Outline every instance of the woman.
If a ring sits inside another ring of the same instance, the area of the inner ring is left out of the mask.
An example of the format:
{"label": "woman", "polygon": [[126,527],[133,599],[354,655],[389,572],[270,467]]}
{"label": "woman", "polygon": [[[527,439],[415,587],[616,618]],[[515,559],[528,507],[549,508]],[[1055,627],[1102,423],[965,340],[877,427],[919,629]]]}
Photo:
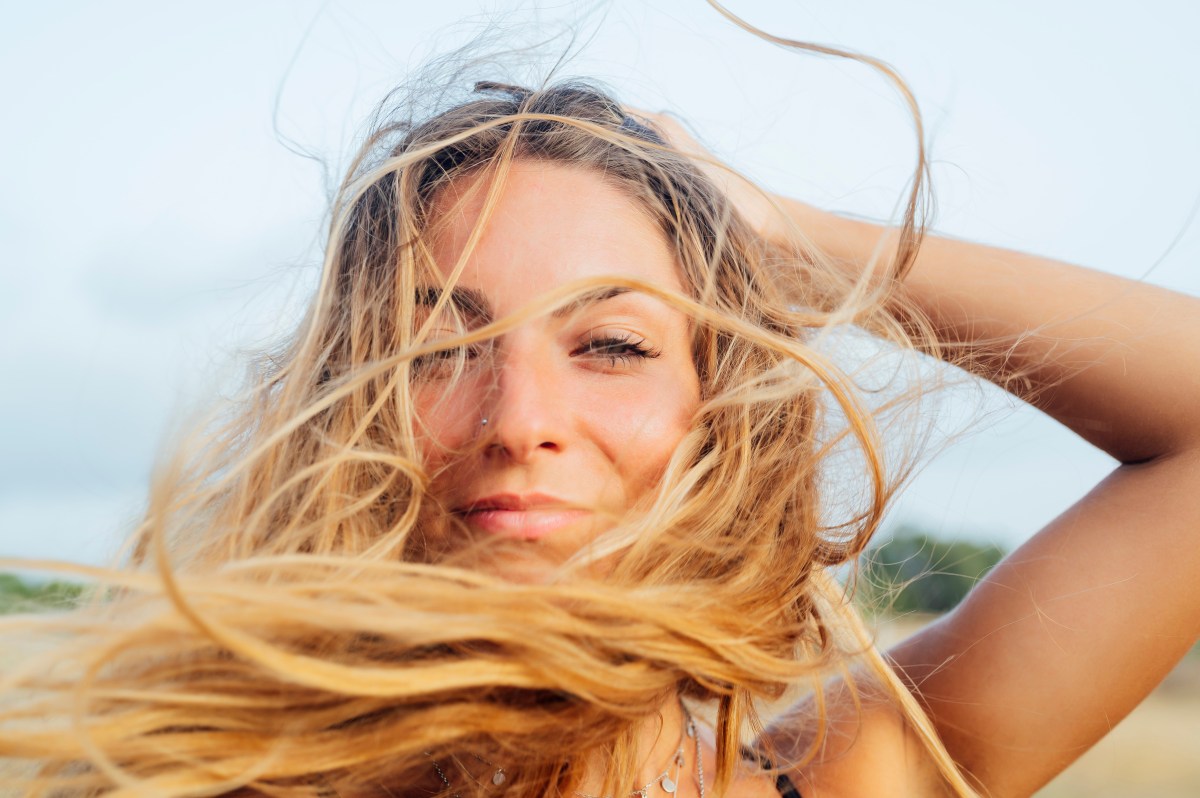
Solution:
{"label": "woman", "polygon": [[[117,593],[57,625],[72,633],[50,668],[34,665],[10,679],[35,700],[6,710],[3,751],[41,763],[27,792],[205,794],[758,795],[1027,794],[1051,778],[1143,697],[1196,638],[1200,593],[1186,584],[1200,556],[1176,544],[1200,514],[1186,488],[1198,477],[1196,386],[1179,378],[1198,355],[1195,300],[1029,256],[919,235],[920,178],[898,232],[838,217],[748,188],[697,149],[670,120],[639,115],[587,84],[551,84],[536,90],[482,82],[468,99],[416,122],[385,122],[371,137],[336,199],[325,270],[310,312],[287,349],[273,355],[244,410],[163,471]],[[879,369],[841,367],[828,353],[851,322],[904,351],[933,353],[1018,393],[1124,463],[1103,484],[1001,565],[954,614],[879,658],[827,574],[864,548],[908,467],[884,445],[917,434],[899,424],[923,387],[879,400],[861,388]],[[840,502],[826,475],[849,458],[861,473],[861,496]],[[763,730],[758,712],[808,686],[812,691]]]}

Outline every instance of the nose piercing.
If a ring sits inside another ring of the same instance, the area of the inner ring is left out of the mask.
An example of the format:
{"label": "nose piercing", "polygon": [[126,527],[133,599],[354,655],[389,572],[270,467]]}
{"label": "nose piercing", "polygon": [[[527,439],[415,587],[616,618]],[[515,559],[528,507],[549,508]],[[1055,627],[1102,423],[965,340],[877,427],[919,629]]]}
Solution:
{"label": "nose piercing", "polygon": [[488,423],[488,419],[487,417],[483,417],[480,425],[486,427]]}

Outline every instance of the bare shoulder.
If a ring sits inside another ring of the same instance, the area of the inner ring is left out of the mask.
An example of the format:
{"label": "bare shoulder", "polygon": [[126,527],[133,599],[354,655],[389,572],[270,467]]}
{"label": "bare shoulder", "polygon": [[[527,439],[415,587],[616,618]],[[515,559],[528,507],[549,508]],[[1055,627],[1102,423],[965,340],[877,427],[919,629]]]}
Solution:
{"label": "bare shoulder", "polygon": [[867,690],[853,691],[839,682],[828,690],[825,697],[826,724],[822,734],[816,700],[800,703],[769,728],[765,737],[782,762],[802,762],[805,754],[815,742],[817,754],[808,761],[791,769],[789,775],[804,798],[875,798],[881,795],[922,797],[951,795],[930,756],[899,708],[884,696]]}

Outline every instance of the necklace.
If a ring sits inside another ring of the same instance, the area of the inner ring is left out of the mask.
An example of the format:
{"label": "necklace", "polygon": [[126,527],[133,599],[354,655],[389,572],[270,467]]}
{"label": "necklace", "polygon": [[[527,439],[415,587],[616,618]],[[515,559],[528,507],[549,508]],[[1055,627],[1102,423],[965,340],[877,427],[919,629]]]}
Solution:
{"label": "necklace", "polygon": [[[640,788],[629,793],[629,798],[650,798],[650,790],[657,785],[666,793],[673,795],[678,790],[679,777],[686,760],[684,755],[685,737],[694,739],[699,798],[705,798],[703,766],[700,741],[694,721],[688,709],[681,703],[685,721],[680,740],[672,761],[675,766],[675,778],[671,777],[669,770],[665,770],[658,776]],[[453,785],[437,760],[433,759],[431,753],[426,752],[437,775],[447,789],[453,791]],[[492,777],[492,783],[498,787],[507,780],[503,767],[498,767]],[[601,798],[575,790],[574,795],[580,798]],[[473,755],[481,762],[496,768],[493,763],[477,755]],[[453,798],[462,798],[457,792],[452,792]]]}
{"label": "necklace", "polygon": [[[685,736],[695,741],[695,750],[699,798],[704,798],[705,794],[704,788],[703,765],[701,757],[701,746],[693,718],[687,708],[681,703],[685,721],[679,744],[672,761],[675,766],[675,778],[671,778],[668,770],[664,770],[661,774],[642,787],[629,793],[629,798],[650,798],[650,791],[656,784],[667,794],[674,794],[678,788],[679,778],[685,762],[684,750]],[[579,798],[602,798],[578,791],[573,794]],[[612,798],[612,796],[604,796],[603,798]]]}
{"label": "necklace", "polygon": [[[490,766],[497,768],[491,779],[493,785],[500,786],[506,781],[506,775],[503,767],[498,767],[488,760],[476,754],[472,755],[481,762]],[[453,786],[440,764],[437,760],[433,759],[429,751],[424,754],[429,758],[436,773],[448,790],[453,790]],[[461,798],[460,793],[453,793],[454,798]]]}

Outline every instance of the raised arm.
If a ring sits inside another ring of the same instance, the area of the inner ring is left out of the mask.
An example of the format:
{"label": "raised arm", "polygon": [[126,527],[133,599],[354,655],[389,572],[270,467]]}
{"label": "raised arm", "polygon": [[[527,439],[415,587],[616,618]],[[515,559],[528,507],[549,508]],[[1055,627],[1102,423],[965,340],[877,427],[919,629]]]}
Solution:
{"label": "raised arm", "polygon": [[[1200,636],[1200,299],[1052,260],[930,235],[901,286],[947,341],[1014,340],[1004,358],[987,362],[987,376],[1003,386],[1018,372],[1034,379],[1033,404],[1121,463],[1108,477],[994,569],[954,612],[889,652],[895,669],[924,703],[949,753],[992,796],[1027,796],[1046,783],[1102,737],[1156,686]],[[929,795],[939,780],[898,712],[886,701],[856,703],[835,686],[826,698],[833,731],[819,759],[798,775],[806,796]],[[851,270],[867,263],[889,230],[875,224],[844,218],[786,198],[770,198],[729,176],[673,118],[657,115],[652,119],[732,196],[740,211],[762,235],[785,247],[794,230]],[[774,736],[773,742],[784,755],[802,753],[807,741],[803,730]],[[797,708],[799,720],[811,713],[811,706]]]}
{"label": "raised arm", "polygon": [[[1033,399],[1036,406],[1118,460],[1121,464],[1089,493],[1001,563],[953,613],[891,651],[895,667],[926,706],[952,756],[994,796],[1028,796],[1071,763],[1143,699],[1200,635],[1200,300],[1148,285],[1030,255],[930,236],[903,286],[948,341],[1010,338],[1018,342],[995,376],[1001,385],[1014,370],[1029,370],[1043,389]],[[847,263],[864,263],[885,231],[874,225],[822,213],[800,203],[782,203],[822,250]]]}

